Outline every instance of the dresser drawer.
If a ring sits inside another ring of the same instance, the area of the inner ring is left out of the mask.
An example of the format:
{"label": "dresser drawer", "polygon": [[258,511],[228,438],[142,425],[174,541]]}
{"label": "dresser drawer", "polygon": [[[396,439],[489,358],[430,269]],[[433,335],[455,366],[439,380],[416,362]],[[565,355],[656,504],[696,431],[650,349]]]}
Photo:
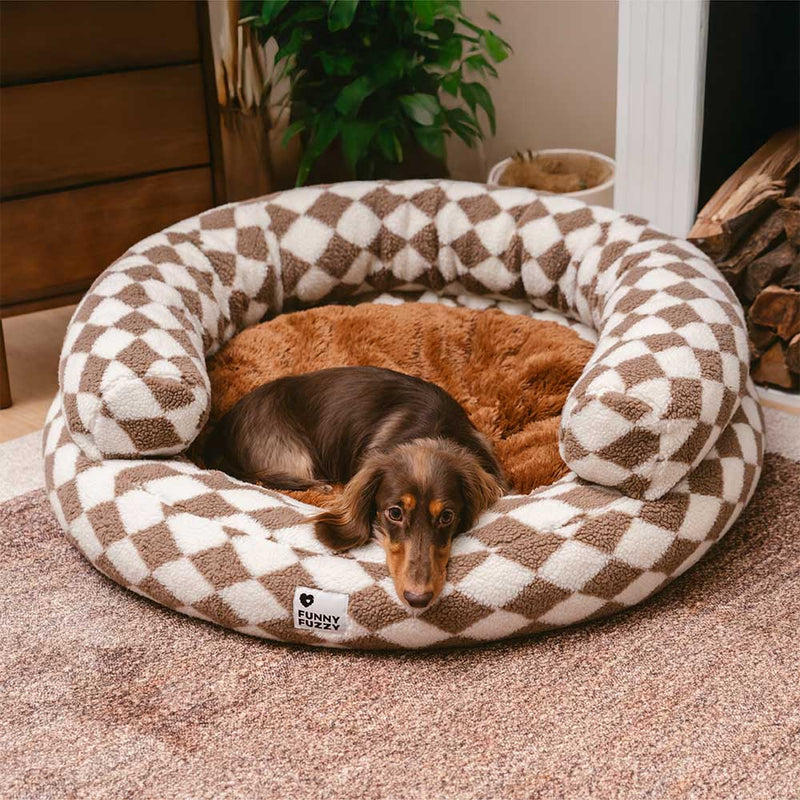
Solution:
{"label": "dresser drawer", "polygon": [[196,3],[191,0],[115,0],[108,2],[93,0],[22,0],[5,0],[2,4],[2,29],[0,33],[0,77],[4,85],[134,68],[198,61],[200,56]]}
{"label": "dresser drawer", "polygon": [[4,198],[141,174],[208,163],[210,159],[201,66],[192,64],[0,88],[2,157],[0,164],[0,191]]}
{"label": "dresser drawer", "polygon": [[0,215],[0,261],[2,265],[2,283],[0,287],[0,305],[5,310],[14,304],[73,292],[86,287],[104,269],[133,244],[171,224],[205,210],[213,204],[211,169],[203,167],[5,202]]}

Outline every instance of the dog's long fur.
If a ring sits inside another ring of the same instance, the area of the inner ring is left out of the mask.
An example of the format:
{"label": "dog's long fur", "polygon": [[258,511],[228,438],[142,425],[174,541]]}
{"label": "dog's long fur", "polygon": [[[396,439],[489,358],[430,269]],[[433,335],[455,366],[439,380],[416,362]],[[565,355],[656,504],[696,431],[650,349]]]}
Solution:
{"label": "dog's long fur", "polygon": [[[503,494],[503,474],[486,439],[472,425],[463,409],[450,395],[432,383],[390,370],[372,367],[342,367],[282,378],[263,385],[240,400],[219,422],[205,446],[206,466],[221,469],[244,480],[257,480],[273,488],[285,490],[307,489],[333,483],[348,484],[333,506],[315,519],[317,538],[338,551],[365,544],[374,529],[387,548],[387,561],[400,597],[419,608],[429,604],[441,590],[452,536],[468,528],[479,514]],[[402,522],[396,522],[383,513],[390,508],[401,508]]]}
{"label": "dog's long fur", "polygon": [[483,469],[500,480],[501,470],[486,440],[474,427],[459,404],[447,393],[432,383],[387,369],[371,367],[342,367],[282,378],[263,385],[243,398],[220,420],[206,446],[205,459],[207,466],[221,469],[243,479],[257,479],[277,489],[307,488],[322,483],[346,483],[354,476],[368,452],[383,450],[418,439],[437,438],[451,441],[472,453]]}

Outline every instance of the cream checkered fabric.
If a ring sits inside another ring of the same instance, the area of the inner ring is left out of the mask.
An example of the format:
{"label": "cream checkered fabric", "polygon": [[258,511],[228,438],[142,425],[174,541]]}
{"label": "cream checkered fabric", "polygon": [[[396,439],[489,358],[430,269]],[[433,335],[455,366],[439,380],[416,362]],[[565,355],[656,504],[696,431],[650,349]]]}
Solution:
{"label": "cream checkered fabric", "polygon": [[205,422],[210,397],[203,359],[245,326],[298,304],[311,304],[364,291],[427,287],[443,294],[487,294],[525,300],[575,318],[599,332],[597,352],[566,404],[562,427],[563,457],[583,478],[646,498],[660,497],[701,460],[735,412],[747,378],[748,347],[741,309],[729,286],[700,251],[649,228],[645,221],[566,198],[452,182],[411,181],[393,184],[357,183],[300,189],[217,209],[185,221],[136,245],[97,280],[70,324],[61,361],[61,396],[68,426],[76,442],[92,458],[176,454],[187,448]]}
{"label": "cream checkered fabric", "polygon": [[[78,309],[68,331],[61,360],[61,388],[45,432],[45,466],[51,502],[71,540],[99,569],[120,583],[180,611],[264,637],[355,647],[420,647],[457,644],[524,634],[610,613],[643,599],[694,563],[730,526],[755,489],[763,456],[762,416],[747,377],[747,348],[741,309],[726,283],[699,250],[649,228],[644,220],[562,198],[453,182],[415,181],[399,183],[357,183],[301,189],[216,209],[140,242],[100,276]],[[307,521],[314,509],[179,460],[140,459],[144,456],[180,454],[195,437],[208,415],[209,387],[203,359],[238,331],[269,314],[366,292],[427,290],[439,295],[556,311],[598,331],[597,350],[567,401],[562,422],[562,454],[574,473],[528,496],[506,497],[456,543],[444,595],[421,616],[415,616],[396,598],[377,544],[335,557],[317,542]],[[292,628],[292,596],[296,585],[349,593],[352,624],[345,640]]]}

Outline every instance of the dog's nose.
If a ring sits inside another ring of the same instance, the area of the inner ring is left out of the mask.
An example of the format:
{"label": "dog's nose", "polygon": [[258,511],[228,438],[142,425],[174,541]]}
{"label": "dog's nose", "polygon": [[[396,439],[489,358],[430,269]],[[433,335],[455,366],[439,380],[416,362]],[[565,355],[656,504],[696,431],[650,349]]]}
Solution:
{"label": "dog's nose", "polygon": [[404,597],[406,601],[411,607],[418,608],[423,608],[427,606],[433,597],[433,592],[431,591],[421,593],[417,593],[408,591],[404,591]]}

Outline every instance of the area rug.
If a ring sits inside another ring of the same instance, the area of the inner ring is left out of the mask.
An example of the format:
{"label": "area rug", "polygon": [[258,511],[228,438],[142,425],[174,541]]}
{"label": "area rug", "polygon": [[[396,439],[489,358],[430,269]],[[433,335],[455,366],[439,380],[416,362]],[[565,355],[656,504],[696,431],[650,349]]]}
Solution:
{"label": "area rug", "polygon": [[267,643],[180,616],[128,592],[102,577],[65,541],[40,489],[0,504],[0,678],[4,687],[0,699],[0,798],[426,798],[797,798],[800,784],[800,698],[797,632],[800,628],[800,463],[772,452],[754,500],[731,531],[703,561],[646,604],[609,619],[540,637],[461,651],[401,655],[320,651]]}

